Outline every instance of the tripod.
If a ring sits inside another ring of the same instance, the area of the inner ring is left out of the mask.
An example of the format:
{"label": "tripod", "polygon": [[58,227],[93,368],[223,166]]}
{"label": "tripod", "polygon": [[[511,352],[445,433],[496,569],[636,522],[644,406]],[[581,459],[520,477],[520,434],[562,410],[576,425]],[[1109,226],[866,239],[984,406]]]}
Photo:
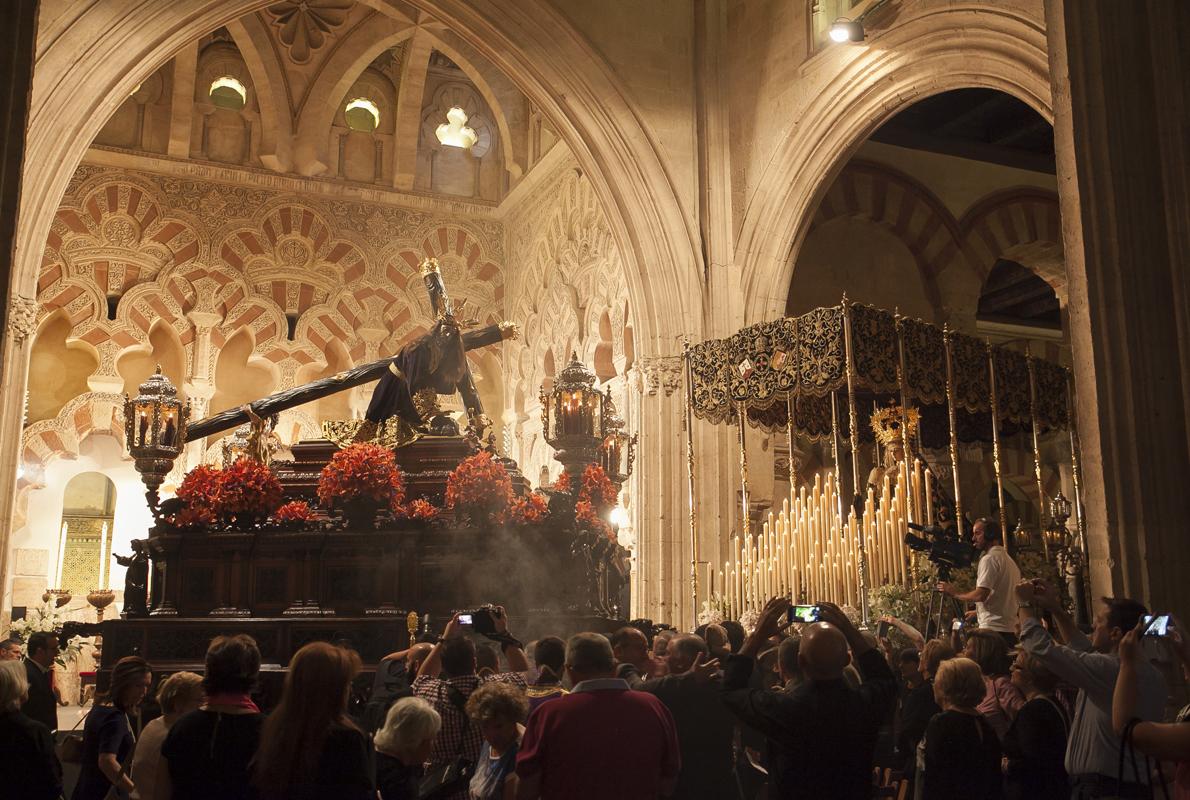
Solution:
{"label": "tripod", "polygon": [[[949,632],[942,628],[948,600],[954,618],[963,619],[965,615],[963,606],[957,599],[940,591],[935,585],[931,594],[926,617],[926,638],[940,637]],[[950,565],[934,561],[938,574],[938,582],[951,582]],[[935,627],[932,635],[929,629],[930,623],[934,623]],[[935,621],[935,612],[937,616]]]}

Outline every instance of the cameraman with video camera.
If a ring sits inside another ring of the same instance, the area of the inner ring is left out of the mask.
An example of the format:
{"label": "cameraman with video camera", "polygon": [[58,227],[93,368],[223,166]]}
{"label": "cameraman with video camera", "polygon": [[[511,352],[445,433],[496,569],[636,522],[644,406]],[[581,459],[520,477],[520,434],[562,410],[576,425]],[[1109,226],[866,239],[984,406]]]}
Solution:
{"label": "cameraman with video camera", "polygon": [[969,592],[959,593],[951,582],[941,581],[937,584],[937,590],[965,603],[975,603],[979,628],[997,632],[1011,649],[1017,645],[1015,629],[1018,603],[1015,594],[1015,588],[1021,577],[1019,568],[1004,547],[1002,530],[997,522],[987,518],[981,518],[974,523],[972,542],[975,548],[983,552],[977,567],[976,588]]}

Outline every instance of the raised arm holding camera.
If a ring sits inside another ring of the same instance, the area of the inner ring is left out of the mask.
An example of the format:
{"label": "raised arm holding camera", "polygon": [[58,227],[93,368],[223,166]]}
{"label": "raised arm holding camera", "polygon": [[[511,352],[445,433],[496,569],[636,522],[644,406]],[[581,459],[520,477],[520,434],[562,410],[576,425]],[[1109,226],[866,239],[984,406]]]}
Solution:
{"label": "raised arm holding camera", "polygon": [[[842,611],[832,603],[819,603],[818,622],[806,626],[802,633],[798,657],[805,679],[789,694],[748,687],[757,656],[770,638],[781,629],[790,606],[789,598],[775,598],[766,604],[756,627],[744,643],[739,654],[728,659],[724,684],[724,703],[741,721],[766,735],[769,744],[770,774],[775,797],[828,797],[843,800],[867,800],[871,795],[871,772],[878,729],[892,709],[896,693],[896,679],[882,655],[866,641]],[[853,690],[842,677],[849,662],[855,664],[864,681]]]}
{"label": "raised arm holding camera", "polygon": [[[465,710],[467,698],[481,685],[489,681],[515,684],[523,690],[527,686],[523,674],[529,666],[521,645],[509,632],[507,614],[501,605],[453,615],[440,638],[420,666],[413,688],[414,695],[428,701],[441,718],[442,727],[430,754],[427,775],[439,773],[449,766],[463,761],[475,765],[483,741],[479,728],[471,721]],[[488,638],[501,643],[510,671],[482,677],[478,675],[475,644],[464,632],[470,627]],[[451,775],[445,775],[442,797],[446,800],[465,800],[467,793],[466,779],[453,785]]]}
{"label": "raised arm holding camera", "polygon": [[938,590],[962,602],[975,603],[979,628],[995,631],[1005,639],[1009,647],[1016,646],[1015,628],[1017,605],[1014,588],[1020,580],[1020,570],[1005,548],[1003,541],[1003,533],[998,523],[985,517],[974,523],[972,544],[983,553],[977,566],[976,587],[971,592],[961,593],[948,581],[940,581],[937,586]]}
{"label": "raised arm holding camera", "polygon": [[[1095,615],[1093,632],[1089,638],[1080,631],[1064,608],[1055,589],[1039,580],[1020,582],[1016,588],[1021,626],[1021,647],[1058,677],[1079,688],[1064,761],[1076,798],[1149,797],[1149,775],[1143,771],[1138,776],[1126,771],[1124,781],[1119,780],[1120,739],[1112,726],[1112,698],[1120,667],[1119,646],[1126,633],[1134,629],[1148,610],[1140,602],[1125,598],[1103,598]],[[1165,682],[1160,672],[1145,660],[1135,665],[1139,676],[1134,715],[1145,721],[1160,720],[1163,713],[1166,694]],[[1050,612],[1067,645],[1058,645],[1040,621],[1041,610]]]}

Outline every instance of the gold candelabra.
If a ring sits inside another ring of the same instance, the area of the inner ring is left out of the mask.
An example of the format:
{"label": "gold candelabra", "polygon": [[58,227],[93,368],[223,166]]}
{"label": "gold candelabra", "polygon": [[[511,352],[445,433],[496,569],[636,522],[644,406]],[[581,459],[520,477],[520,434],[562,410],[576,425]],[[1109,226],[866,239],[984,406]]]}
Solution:
{"label": "gold candelabra", "polygon": [[48,587],[42,596],[42,602],[49,603],[52,598],[56,608],[61,608],[67,605],[72,599],[72,592],[68,589],[60,588],[56,589]]}
{"label": "gold candelabra", "polygon": [[[102,623],[104,615],[104,610],[115,601],[115,592],[110,589],[92,589],[87,596],[87,601],[96,611],[97,623]],[[102,635],[97,633],[94,639],[94,656],[97,664],[101,663],[102,645]]]}

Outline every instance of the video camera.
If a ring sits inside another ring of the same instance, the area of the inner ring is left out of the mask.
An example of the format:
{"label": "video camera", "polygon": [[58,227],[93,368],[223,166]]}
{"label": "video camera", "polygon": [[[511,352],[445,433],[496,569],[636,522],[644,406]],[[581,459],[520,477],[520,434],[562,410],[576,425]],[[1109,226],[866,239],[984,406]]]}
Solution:
{"label": "video camera", "polygon": [[903,542],[912,550],[924,553],[931,562],[941,569],[960,569],[972,565],[978,554],[978,550],[970,544],[957,538],[953,528],[945,528],[908,523],[910,529],[920,532],[924,536],[919,536],[907,531]]}

